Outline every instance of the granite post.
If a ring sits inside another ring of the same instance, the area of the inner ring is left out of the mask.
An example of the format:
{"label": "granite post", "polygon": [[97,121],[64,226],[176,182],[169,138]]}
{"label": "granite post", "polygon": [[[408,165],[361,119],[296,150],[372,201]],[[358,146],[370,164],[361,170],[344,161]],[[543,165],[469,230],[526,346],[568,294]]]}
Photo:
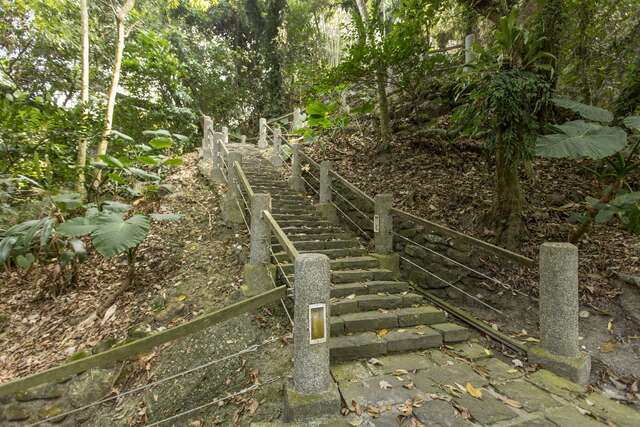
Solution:
{"label": "granite post", "polygon": [[271,194],[255,193],[251,199],[251,222],[250,226],[251,230],[249,263],[245,264],[243,272],[244,282],[241,288],[245,296],[253,296],[273,288],[273,283],[271,277],[275,277],[275,266],[270,263],[271,231],[266,219],[263,214],[263,210],[271,211]]}
{"label": "granite post", "polygon": [[329,331],[330,305],[330,259],[324,254],[301,254],[296,259],[294,265],[295,276],[294,291],[294,371],[293,380],[285,385],[285,408],[284,413],[286,421],[301,421],[339,413],[341,404],[340,395],[330,373]]}
{"label": "granite post", "polygon": [[332,202],[331,175],[330,175],[331,161],[323,161],[320,165],[320,173],[319,180],[320,184],[319,195],[319,202],[316,208],[323,218],[334,224],[338,223],[338,219],[336,207]]}
{"label": "granite post", "polygon": [[259,131],[258,148],[259,148],[263,149],[268,147],[267,139],[267,120],[264,118],[260,118],[259,121]]}
{"label": "granite post", "polygon": [[300,108],[296,107],[293,112],[292,131],[294,132],[303,128],[304,128],[305,124],[305,120],[301,112]]}
{"label": "granite post", "polygon": [[590,372],[590,355],[579,350],[579,337],[578,251],[577,247],[569,243],[547,243],[541,244],[539,262],[540,281],[539,288],[539,315],[541,342],[539,346],[532,347],[529,351],[529,362],[541,365],[559,375],[567,377],[573,381],[581,384],[588,383]]}
{"label": "granite post", "polygon": [[302,178],[302,169],[300,156],[299,152],[300,148],[300,144],[295,143],[291,144],[292,150],[292,156],[291,175],[289,178],[289,184],[291,189],[298,192],[304,192],[305,190],[304,184]]}
{"label": "granite post", "polygon": [[233,167],[234,163],[242,164],[242,155],[238,152],[230,152],[228,158],[228,191],[224,194],[222,202],[222,214],[224,222],[228,225],[233,227],[244,224],[242,213],[240,207],[240,198],[238,186],[239,183],[235,168]]}
{"label": "granite post", "polygon": [[270,159],[271,162],[274,167],[281,167],[283,163],[281,156],[280,158],[281,143],[282,133],[281,129],[278,127],[274,129],[273,136],[273,140],[272,151]]}
{"label": "granite post", "polygon": [[474,34],[469,34],[465,36],[464,45],[465,61],[464,63],[465,65],[463,69],[465,72],[470,71],[471,68],[467,66],[474,62],[473,45],[475,38]]}
{"label": "granite post", "polygon": [[215,183],[225,183],[224,178],[221,171],[221,158],[220,145],[223,139],[223,134],[220,132],[214,132],[212,136],[212,151],[212,161],[211,180]]}
{"label": "granite post", "polygon": [[228,127],[224,126],[223,128],[222,126],[222,140],[225,145],[229,143],[229,132]]}
{"label": "granite post", "polygon": [[377,194],[374,198],[374,231],[375,253],[371,255],[375,257],[380,261],[380,267],[392,271],[398,276],[400,272],[399,265],[399,254],[393,253],[393,218],[391,212],[393,201],[393,196],[388,192],[383,194]]}
{"label": "granite post", "polygon": [[209,146],[210,148],[210,133],[212,125],[212,121],[211,118],[205,115],[203,118],[203,130],[202,147],[200,151],[200,156],[206,163],[206,159],[209,154],[208,151],[210,151]]}
{"label": "granite post", "polygon": [[246,135],[241,135],[240,138],[240,143],[242,144],[246,144],[246,139],[247,139]]}

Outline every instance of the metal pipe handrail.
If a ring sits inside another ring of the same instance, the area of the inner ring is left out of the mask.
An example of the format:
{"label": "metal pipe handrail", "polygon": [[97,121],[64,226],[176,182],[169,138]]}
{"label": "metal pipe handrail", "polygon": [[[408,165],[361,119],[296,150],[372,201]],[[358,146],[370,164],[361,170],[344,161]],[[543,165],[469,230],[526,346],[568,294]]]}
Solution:
{"label": "metal pipe handrail", "polygon": [[255,193],[254,193],[246,176],[240,164],[236,161],[233,166],[234,167],[238,177],[247,194],[250,199],[254,196]]}
{"label": "metal pipe handrail", "polygon": [[292,262],[295,262],[295,260],[299,254],[299,253],[277,222],[273,217],[269,211],[265,210],[262,213],[267,221],[271,229],[287,254]]}

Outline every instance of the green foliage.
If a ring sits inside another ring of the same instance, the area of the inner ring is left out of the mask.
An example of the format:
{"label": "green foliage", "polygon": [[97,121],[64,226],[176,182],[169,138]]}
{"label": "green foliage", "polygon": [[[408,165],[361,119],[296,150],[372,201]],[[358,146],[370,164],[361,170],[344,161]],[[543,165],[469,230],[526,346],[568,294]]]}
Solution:
{"label": "green foliage", "polygon": [[113,213],[99,216],[94,219],[95,227],[91,232],[92,242],[96,250],[103,256],[107,258],[114,256],[136,247],[145,239],[148,233],[150,226],[148,218],[142,215],[135,215],[125,220],[121,215]]}
{"label": "green foliage", "polygon": [[536,155],[543,157],[576,159],[585,157],[596,160],[611,156],[624,148],[627,142],[627,135],[621,128],[604,126],[595,123],[579,120],[568,122],[562,125],[553,126],[559,133],[539,137],[536,144]]}
{"label": "green foliage", "polygon": [[604,123],[610,123],[613,119],[613,114],[605,109],[585,104],[564,98],[553,98],[553,103],[559,107],[566,108],[579,114],[584,118],[588,120]]}

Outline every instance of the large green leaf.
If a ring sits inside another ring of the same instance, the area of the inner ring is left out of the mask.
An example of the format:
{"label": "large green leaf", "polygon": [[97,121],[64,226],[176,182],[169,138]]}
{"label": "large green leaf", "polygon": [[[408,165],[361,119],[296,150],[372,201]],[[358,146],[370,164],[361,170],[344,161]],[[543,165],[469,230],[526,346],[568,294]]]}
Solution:
{"label": "large green leaf", "polygon": [[134,167],[132,167],[128,168],[128,170],[131,174],[137,177],[138,179],[146,181],[158,181],[161,179],[159,175],[149,172],[146,171],[142,169]]}
{"label": "large green leaf", "polygon": [[68,237],[79,237],[87,235],[91,233],[96,227],[94,219],[96,217],[76,217],[69,220],[61,224],[57,228],[57,232],[62,235]]}
{"label": "large green leaf", "polygon": [[8,236],[0,241],[0,263],[4,263],[9,257],[14,246],[17,242],[18,238],[14,236]]}
{"label": "large green leaf", "polygon": [[594,123],[590,123],[579,120],[565,123],[556,127],[562,133],[541,136],[537,139],[535,151],[536,155],[543,157],[576,159],[581,158],[601,159],[616,153],[625,147],[627,140],[627,135],[621,128],[604,126]]}
{"label": "large green leaf", "polygon": [[554,104],[560,107],[568,109],[579,114],[585,119],[604,123],[610,123],[614,118],[612,113],[607,110],[590,105],[585,104],[564,98],[555,98],[552,100]]}
{"label": "large green leaf", "polygon": [[156,130],[146,130],[142,132],[145,135],[150,135],[156,137],[160,136],[167,137],[171,137],[171,133],[168,131],[163,129],[160,129]]}
{"label": "large green leaf", "polygon": [[111,213],[122,213],[126,212],[131,209],[131,205],[124,203],[116,201],[106,201],[102,203],[101,208],[103,211]]}
{"label": "large green leaf", "polygon": [[640,131],[640,116],[628,116],[630,117],[626,117],[623,121],[624,124],[627,128],[636,130]]}
{"label": "large green leaf", "polygon": [[135,215],[124,221],[121,215],[115,214],[99,216],[96,220],[97,224],[97,228],[92,232],[92,243],[96,250],[103,256],[107,258],[112,257],[137,246],[146,238],[150,225],[148,218],[142,215]]}
{"label": "large green leaf", "polygon": [[170,148],[173,144],[173,140],[169,137],[158,136],[149,141],[148,144],[149,145],[155,149],[161,149]]}
{"label": "large green leaf", "polygon": [[123,133],[116,130],[111,130],[110,135],[112,138],[117,139],[121,139],[125,141],[132,142],[135,140],[131,137]]}
{"label": "large green leaf", "polygon": [[66,192],[53,196],[52,199],[55,204],[63,209],[70,210],[78,208],[82,206],[83,202],[82,197],[80,194],[73,192]]}

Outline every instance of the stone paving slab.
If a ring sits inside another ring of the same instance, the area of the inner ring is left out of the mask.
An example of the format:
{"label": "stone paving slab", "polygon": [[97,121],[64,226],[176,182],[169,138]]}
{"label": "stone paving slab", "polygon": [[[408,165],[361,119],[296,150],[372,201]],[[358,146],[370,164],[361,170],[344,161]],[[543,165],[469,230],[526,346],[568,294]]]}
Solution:
{"label": "stone paving slab", "polygon": [[[401,416],[407,405],[413,405],[412,417],[427,426],[561,427],[575,427],[616,426],[623,427],[640,426],[640,413],[608,398],[599,392],[588,391],[585,387],[571,382],[543,369],[530,374],[497,358],[493,352],[486,350],[478,341],[466,343],[422,351],[383,356],[373,359],[356,361],[332,366],[332,374],[339,386],[344,402],[349,406],[355,401],[363,410],[360,415],[350,414],[349,426],[392,426],[411,425],[408,419]],[[483,394],[480,398],[472,396],[467,390],[468,383]],[[366,409],[368,404],[374,406],[373,417]]]}

